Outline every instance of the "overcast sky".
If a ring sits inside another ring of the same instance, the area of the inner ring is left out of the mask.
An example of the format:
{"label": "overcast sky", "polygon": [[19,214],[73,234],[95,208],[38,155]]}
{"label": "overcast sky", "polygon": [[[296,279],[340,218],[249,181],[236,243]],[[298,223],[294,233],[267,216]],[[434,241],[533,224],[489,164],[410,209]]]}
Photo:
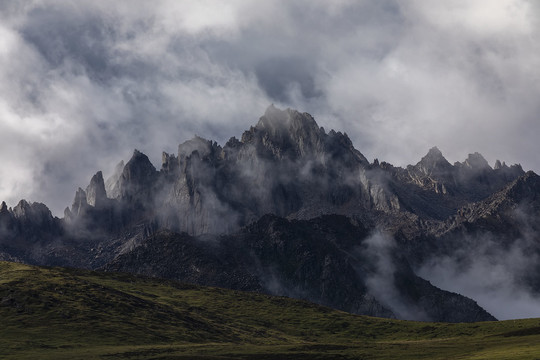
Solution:
{"label": "overcast sky", "polygon": [[80,1],[0,1],[0,197],[13,207],[21,198],[47,203],[57,216],[71,203],[77,186],[86,187],[93,173],[103,169],[106,178],[119,160],[128,160],[134,148],[144,151],[159,169],[162,150],[175,153],[178,144],[196,134],[222,143],[255,124],[269,104],[310,112],[321,126],[347,132],[355,145],[370,161],[377,158],[399,165],[414,164],[433,146],[438,146],[450,162],[465,160],[468,153],[480,151],[492,165],[496,159],[522,164],[525,169],[540,170],[538,137],[540,133],[540,15],[539,2],[518,0],[376,1],[319,0],[279,1]]}

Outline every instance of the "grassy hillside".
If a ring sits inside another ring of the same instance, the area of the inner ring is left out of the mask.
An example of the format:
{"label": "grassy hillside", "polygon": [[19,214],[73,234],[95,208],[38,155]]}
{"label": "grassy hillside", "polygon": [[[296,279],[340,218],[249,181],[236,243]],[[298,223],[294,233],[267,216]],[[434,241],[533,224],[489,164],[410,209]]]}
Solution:
{"label": "grassy hillside", "polygon": [[69,269],[36,267],[0,261],[0,358],[16,359],[320,359],[540,359],[540,319],[469,324],[448,324],[395,321],[348,314],[298,300],[196,286],[113,273],[100,273]]}

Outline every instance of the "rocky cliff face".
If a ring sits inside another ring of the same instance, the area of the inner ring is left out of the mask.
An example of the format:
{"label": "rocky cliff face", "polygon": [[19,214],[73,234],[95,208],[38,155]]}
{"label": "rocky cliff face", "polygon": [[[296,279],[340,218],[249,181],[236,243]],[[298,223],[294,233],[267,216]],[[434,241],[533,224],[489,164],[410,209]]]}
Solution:
{"label": "rocky cliff face", "polygon": [[516,179],[525,174],[520,165],[514,165],[510,167],[505,165],[492,169],[484,158],[478,153],[470,154],[464,162],[457,162],[452,166],[437,148],[433,148],[415,165],[409,165],[406,169],[398,168],[384,162],[378,166],[391,176],[389,181],[394,192],[402,205],[403,209],[425,219],[442,220],[455,214],[458,209],[468,204],[482,200],[497,192]]}
{"label": "rocky cliff face", "polygon": [[[458,209],[455,214],[442,221],[435,221],[423,223],[405,236],[403,232],[399,232],[397,237],[402,244],[407,244],[408,259],[418,267],[434,258],[454,258],[462,262],[464,266],[475,261],[474,256],[486,256],[495,264],[503,260],[501,257],[511,257],[513,252],[524,253],[515,260],[523,263],[514,267],[521,269],[521,274],[513,273],[511,268],[505,276],[511,277],[519,275],[514,279],[516,283],[525,282],[536,290],[540,291],[540,283],[537,276],[540,264],[537,260],[540,254],[540,177],[531,171],[511,182],[502,189],[481,201],[468,204]],[[404,222],[402,226],[410,226]]]}
{"label": "rocky cliff face", "polygon": [[62,238],[65,232],[59,219],[53,217],[49,209],[43,203],[29,203],[22,199],[13,209],[7,207],[4,201],[0,207],[0,249],[1,257],[7,260],[13,260],[31,262],[37,262],[46,261],[47,248],[53,246],[57,239]]}
{"label": "rocky cliff face", "polygon": [[[470,299],[438,289],[428,282],[417,277],[408,266],[406,260],[399,258],[392,248],[387,254],[388,258],[383,260],[373,256],[366,242],[371,234],[367,228],[346,217],[336,215],[320,217],[309,221],[291,221],[271,215],[267,215],[233,235],[195,238],[188,235],[160,232],[149,238],[132,251],[123,254],[107,265],[105,270],[127,272],[242,290],[258,291],[304,299],[353,313],[375,316],[410,318],[434,321],[460,322],[467,321],[489,321],[495,319]],[[378,261],[388,261],[393,263],[392,271],[378,267]]]}
{"label": "rocky cliff face", "polygon": [[124,167],[120,175],[114,174],[107,182],[110,196],[125,206],[135,209],[145,207],[152,212],[163,227],[196,235],[207,233],[230,233],[268,213],[286,217],[306,219],[323,214],[359,214],[371,209],[386,211],[398,209],[400,205],[395,195],[385,189],[384,185],[373,179],[369,163],[361,153],[355,149],[346,134],[333,131],[327,134],[310,115],[292,110],[283,111],[271,106],[257,124],[242,135],[241,140],[232,137],[223,147],[214,142],[197,137],[180,145],[177,155],[163,154],[162,168],[158,173],[149,162],[146,156],[136,151],[131,159]]}
{"label": "rocky cliff face", "polygon": [[433,148],[418,164],[402,169],[378,161],[370,164],[364,156],[354,148],[346,134],[333,131],[326,133],[309,114],[288,109],[283,111],[270,106],[257,124],[242,135],[241,140],[232,137],[223,147],[214,142],[198,137],[179,145],[177,155],[163,153],[162,169],[158,172],[145,155],[137,151],[125,165],[120,164],[115,173],[104,184],[100,171],[96,174],[85,192],[79,189],[70,213],[71,218],[87,211],[88,206],[98,210],[111,205],[107,200],[114,199],[124,210],[121,223],[131,223],[144,219],[158,222],[160,227],[196,235],[208,233],[231,233],[269,213],[288,218],[307,219],[326,214],[340,214],[354,217],[380,214],[411,213],[425,219],[443,220],[468,203],[485,198],[523,174],[521,167],[500,165],[493,170],[479,153],[472,154],[464,162],[451,165],[437,148]]}
{"label": "rocky cliff face", "polygon": [[[145,155],[135,149],[130,161],[119,163],[113,175],[105,181],[99,170],[85,189],[79,188],[63,219],[54,218],[44,204],[22,202],[11,210],[3,203],[0,209],[0,257],[33,263],[119,270],[225,287],[299,297],[355,313],[443,321],[467,321],[493,319],[470,299],[438,289],[414,273],[428,262],[440,256],[452,256],[462,245],[461,235],[497,232],[501,243],[525,238],[537,240],[540,189],[535,173],[525,174],[519,165],[508,166],[498,161],[493,169],[480,154],[474,153],[462,162],[451,165],[437,148],[432,148],[417,164],[402,168],[376,160],[371,164],[354,146],[346,134],[320,128],[311,115],[290,109],[280,110],[271,106],[253,127],[223,145],[198,137],[179,145],[177,154],[163,153],[161,169],[157,170]],[[540,253],[539,247],[531,240],[531,250]],[[536,275],[540,268],[536,262],[531,272]],[[540,289],[531,276],[527,282]]]}

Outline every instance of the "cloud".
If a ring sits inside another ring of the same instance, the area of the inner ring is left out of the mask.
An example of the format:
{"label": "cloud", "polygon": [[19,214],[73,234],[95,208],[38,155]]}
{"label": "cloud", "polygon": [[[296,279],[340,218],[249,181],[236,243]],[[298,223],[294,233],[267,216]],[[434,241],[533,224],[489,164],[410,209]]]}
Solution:
{"label": "cloud", "polygon": [[480,151],[492,164],[497,157],[509,163],[520,162],[528,169],[540,170],[540,161],[530,149],[538,133],[540,48],[537,4],[516,0],[468,2],[455,0],[438,3],[427,1],[290,1],[279,0],[256,3],[245,1],[152,2],[138,1],[122,2],[57,0],[0,2],[0,160],[3,165],[0,181],[0,196],[13,206],[19,198],[46,202],[57,215],[70,203],[75,189],[86,184],[98,169],[109,175],[115,164],[137,148],[146,153],[158,168],[161,151],[175,152],[177,144],[197,134],[223,143],[255,123],[270,103],[312,113],[321,126],[347,132],[358,149],[371,159],[375,157],[399,165],[416,162],[433,144],[439,146],[451,161],[463,160],[469,152]]}
{"label": "cloud", "polygon": [[[269,100],[259,101],[260,92],[254,77],[246,76],[240,71],[213,64],[189,35],[197,30],[193,24],[189,25],[189,33],[166,32],[167,17],[157,18],[158,26],[141,13],[128,13],[126,19],[116,19],[98,5],[58,2],[52,7],[31,6],[15,29],[2,28],[1,50],[3,65],[1,72],[3,100],[0,104],[3,164],[7,164],[0,188],[0,195],[14,205],[21,196],[33,201],[45,201],[57,215],[70,203],[76,186],[85,186],[92,174],[101,169],[110,172],[114,163],[128,156],[135,147],[144,150],[157,164],[162,150],[174,152],[178,143],[199,133],[224,141],[229,135],[221,130],[242,123],[242,128],[249,125],[248,116],[262,112]],[[112,10],[112,15],[125,10],[119,7]],[[156,31],[155,37],[149,37],[147,31]]]}
{"label": "cloud", "polygon": [[469,32],[473,32],[481,36],[496,33],[503,35],[511,33],[525,34],[531,32],[531,17],[530,10],[531,4],[527,2],[512,0],[502,0],[495,6],[488,0],[483,0],[472,2],[461,0],[456,1],[440,2],[418,1],[414,2],[417,13],[422,16],[433,24],[446,30],[453,31],[460,28]]}
{"label": "cloud", "polygon": [[387,234],[377,231],[365,240],[362,245],[365,249],[367,255],[373,261],[374,267],[366,279],[366,284],[369,294],[375,297],[381,304],[389,309],[400,319],[420,321],[430,321],[429,316],[418,306],[405,298],[400,292],[395,283],[396,263],[396,258],[393,253],[396,249],[395,240]]}
{"label": "cloud", "polygon": [[[538,264],[537,233],[525,223],[521,229],[526,236],[511,241],[499,238],[494,234],[486,233],[473,236],[465,236],[459,240],[459,248],[449,254],[433,257],[418,270],[418,274],[444,289],[462,294],[475,300],[481,306],[500,320],[537,317],[540,312],[540,296],[531,287],[530,281],[533,273]],[[516,214],[516,217],[525,217],[525,214]]]}
{"label": "cloud", "polygon": [[531,259],[517,248],[513,248],[510,252],[493,256],[480,250],[474,251],[474,262],[463,263],[452,257],[437,258],[421,269],[418,273],[438,286],[447,290],[459,293],[474,299],[481,306],[500,320],[510,319],[537,317],[540,310],[540,298],[519,283],[519,276],[523,276],[521,262],[525,259],[528,265],[532,264]]}

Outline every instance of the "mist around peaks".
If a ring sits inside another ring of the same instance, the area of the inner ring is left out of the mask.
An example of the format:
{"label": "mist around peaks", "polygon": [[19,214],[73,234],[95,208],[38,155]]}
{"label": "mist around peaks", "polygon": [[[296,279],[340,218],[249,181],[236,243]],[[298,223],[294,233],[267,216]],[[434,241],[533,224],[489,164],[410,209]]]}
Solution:
{"label": "mist around peaks", "polygon": [[[535,244],[539,228],[529,226],[527,234],[513,209],[519,205],[536,210],[540,183],[536,174],[524,172],[520,165],[509,166],[499,161],[492,168],[480,153],[472,153],[462,162],[450,163],[435,146],[414,165],[403,168],[378,160],[371,162],[358,150],[345,132],[323,129],[310,114],[290,109],[283,110],[271,105],[253,126],[223,144],[197,136],[178,145],[177,153],[163,152],[161,167],[157,169],[146,154],[136,149],[129,160],[118,163],[112,175],[107,178],[98,170],[91,178],[88,185],[77,190],[62,219],[54,217],[44,204],[22,201],[12,209],[3,204],[0,213],[0,258],[36,264],[99,268],[244,290],[258,291],[301,298],[354,313],[418,320],[453,322],[491,320],[499,316],[523,316],[518,312],[509,315],[492,306],[489,314],[482,306],[491,306],[489,299],[500,299],[500,307],[514,300],[527,301],[527,315],[536,307],[538,285],[535,280],[537,257],[518,258],[540,251]],[[477,292],[469,290],[490,264],[511,274],[511,282],[493,283],[512,290],[497,295],[476,283]],[[459,251],[468,245],[467,239],[479,239],[469,252],[483,259],[466,269],[470,283],[456,275],[456,264],[474,261]],[[516,260],[525,265],[519,271],[508,266],[503,251],[485,252],[484,242],[512,248]],[[525,222],[532,225],[540,215],[536,211],[524,210],[531,217]],[[528,249],[523,248],[523,239],[534,239],[527,242]]]}

